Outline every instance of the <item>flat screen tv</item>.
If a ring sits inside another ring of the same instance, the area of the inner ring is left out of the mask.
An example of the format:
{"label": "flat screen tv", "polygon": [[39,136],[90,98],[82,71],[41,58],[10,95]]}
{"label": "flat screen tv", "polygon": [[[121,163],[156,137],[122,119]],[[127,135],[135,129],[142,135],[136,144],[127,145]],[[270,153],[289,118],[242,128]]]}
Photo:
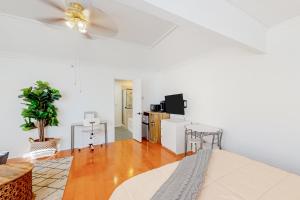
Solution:
{"label": "flat screen tv", "polygon": [[165,100],[166,112],[172,114],[176,114],[183,115],[185,114],[184,109],[184,103],[183,94],[177,94],[175,95],[171,95],[165,96]]}

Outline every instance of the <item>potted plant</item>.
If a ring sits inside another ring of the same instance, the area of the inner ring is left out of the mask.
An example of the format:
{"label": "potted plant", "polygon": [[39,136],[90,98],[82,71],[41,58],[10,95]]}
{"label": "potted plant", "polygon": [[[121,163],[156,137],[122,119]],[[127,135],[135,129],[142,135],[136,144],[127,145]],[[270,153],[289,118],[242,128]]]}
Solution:
{"label": "potted plant", "polygon": [[45,138],[45,127],[50,126],[58,126],[59,122],[57,118],[57,109],[54,104],[55,101],[60,99],[61,97],[60,91],[54,88],[50,87],[49,83],[41,81],[36,81],[35,86],[22,89],[22,94],[18,97],[22,99],[25,106],[21,114],[24,119],[25,123],[21,125],[21,126],[24,131],[28,131],[36,128],[38,129],[39,139],[34,140],[30,137],[31,145],[31,151],[52,148],[56,148],[56,140],[53,138]]}

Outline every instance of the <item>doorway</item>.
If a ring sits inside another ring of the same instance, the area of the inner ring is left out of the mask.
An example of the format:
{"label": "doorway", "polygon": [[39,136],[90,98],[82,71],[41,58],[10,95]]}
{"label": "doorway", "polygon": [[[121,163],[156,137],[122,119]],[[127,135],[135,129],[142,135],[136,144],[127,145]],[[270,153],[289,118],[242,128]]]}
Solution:
{"label": "doorway", "polygon": [[115,98],[115,141],[125,140],[132,139],[133,137],[133,81],[129,80],[115,80],[115,89],[114,94]]}

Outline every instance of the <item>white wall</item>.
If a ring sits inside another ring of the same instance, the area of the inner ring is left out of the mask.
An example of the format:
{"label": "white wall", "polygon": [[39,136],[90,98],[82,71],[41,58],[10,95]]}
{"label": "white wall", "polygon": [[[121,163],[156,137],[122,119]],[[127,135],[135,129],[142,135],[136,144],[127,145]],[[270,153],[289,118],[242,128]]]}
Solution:
{"label": "white wall", "polygon": [[[18,97],[22,88],[30,86],[37,80],[48,81],[53,87],[57,88],[61,91],[63,98],[56,103],[59,109],[58,117],[60,122],[59,127],[51,127],[47,128],[47,132],[48,136],[61,138],[61,144],[60,149],[70,149],[70,124],[76,122],[80,122],[83,118],[83,111],[97,111],[102,119],[108,120],[108,139],[110,142],[114,141],[114,79],[122,77],[128,79],[132,79],[136,77],[137,72],[132,72],[127,69],[126,71],[118,69],[118,70],[105,65],[95,65],[82,62],[75,72],[71,65],[75,63],[71,61],[66,61],[19,55],[5,53],[7,54],[0,54],[0,89],[1,93],[0,114],[1,129],[0,136],[0,149],[10,151],[10,157],[21,156],[29,150],[28,137],[33,136],[37,137],[36,131],[27,132],[23,132],[19,126],[24,122],[20,114],[22,106],[21,101]],[[77,131],[76,133],[77,139],[75,144],[81,146],[86,145],[81,141],[85,137]],[[97,143],[104,143],[104,135],[101,134]]]}
{"label": "white wall", "polygon": [[[23,123],[22,118],[20,114],[22,106],[19,99],[17,97],[20,93],[20,89],[31,85],[37,80],[44,80],[50,82],[51,85],[61,90],[63,97],[57,104],[59,111],[59,117],[60,123],[59,127],[53,127],[48,129],[49,136],[58,137],[62,139],[60,149],[70,149],[70,124],[83,120],[83,111],[96,110],[102,119],[108,120],[109,124],[108,128],[109,142],[114,141],[114,79],[128,79],[141,78],[141,74],[138,72],[147,70],[146,66],[142,64],[149,50],[140,46],[108,38],[99,38],[96,40],[86,40],[77,33],[67,29],[62,29],[42,24],[32,20],[0,14],[0,22],[6,26],[0,26],[0,90],[3,92],[0,99],[0,120],[1,124],[0,139],[0,150],[7,150],[11,152],[10,157],[22,156],[29,148],[28,138],[32,136],[37,136],[35,131],[24,133],[19,126]],[[76,138],[75,145],[81,147],[88,143],[84,134],[77,133]],[[104,139],[103,134],[98,139],[97,143],[102,143]],[[72,64],[78,67],[75,71],[71,67]],[[77,81],[75,85],[75,78]]]}
{"label": "white wall", "polygon": [[152,74],[151,77],[147,78],[144,78],[142,81],[142,110],[145,111],[150,111],[150,104],[159,104],[161,100],[159,95],[161,91],[160,91],[161,89],[159,87],[159,80],[157,80],[156,74]]}
{"label": "white wall", "polygon": [[[158,74],[156,78],[143,83],[148,89],[152,89],[151,94],[158,94],[157,98],[146,96],[144,102],[146,107],[155,99],[162,99],[165,94],[184,93],[184,98],[188,100],[187,116],[193,121],[206,123],[220,127],[224,129],[224,148],[260,161],[300,174],[300,131],[299,127],[300,99],[299,87],[300,83],[300,52],[300,18],[295,18],[270,30],[268,34],[268,55],[256,55],[232,49],[223,49],[204,58],[188,61],[177,69],[164,71]],[[153,82],[157,82],[156,87],[150,87]]]}

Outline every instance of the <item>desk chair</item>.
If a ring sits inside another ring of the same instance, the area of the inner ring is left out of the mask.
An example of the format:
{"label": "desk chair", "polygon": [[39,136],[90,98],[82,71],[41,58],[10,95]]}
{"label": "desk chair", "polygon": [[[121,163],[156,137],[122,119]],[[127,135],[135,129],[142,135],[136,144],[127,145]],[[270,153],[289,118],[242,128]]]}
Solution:
{"label": "desk chair", "polygon": [[90,139],[89,147],[92,152],[94,149],[94,145],[95,131],[99,130],[100,129],[99,125],[100,123],[100,119],[98,118],[92,118],[90,119],[84,119],[83,126],[86,128],[82,131],[87,132],[91,133],[90,134],[89,141]]}
{"label": "desk chair", "polygon": [[[95,133],[100,130],[100,118],[97,117],[97,113],[93,111],[88,111],[84,113],[83,127],[82,132],[86,132],[90,134],[89,137],[89,147],[91,151],[94,151],[94,145]],[[80,152],[80,149],[79,150]]]}

